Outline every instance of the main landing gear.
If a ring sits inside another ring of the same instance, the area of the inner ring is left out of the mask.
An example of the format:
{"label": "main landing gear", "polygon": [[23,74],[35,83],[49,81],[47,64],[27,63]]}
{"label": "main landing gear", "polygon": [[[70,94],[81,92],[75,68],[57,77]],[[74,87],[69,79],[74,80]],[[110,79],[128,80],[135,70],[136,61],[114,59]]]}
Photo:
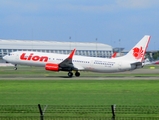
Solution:
{"label": "main landing gear", "polygon": [[[72,77],[73,76],[73,72],[71,71],[68,72],[68,77]],[[75,73],[76,78],[77,77],[81,76],[80,75],[80,74],[77,70]]]}
{"label": "main landing gear", "polygon": [[15,64],[14,69],[15,70],[17,70],[17,64]]}

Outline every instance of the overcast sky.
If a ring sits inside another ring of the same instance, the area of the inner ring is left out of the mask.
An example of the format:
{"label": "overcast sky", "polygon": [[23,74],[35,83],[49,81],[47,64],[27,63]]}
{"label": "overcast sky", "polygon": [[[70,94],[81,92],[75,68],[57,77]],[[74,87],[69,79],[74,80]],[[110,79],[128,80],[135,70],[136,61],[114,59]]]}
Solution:
{"label": "overcast sky", "polygon": [[114,47],[124,47],[126,51],[130,49],[145,35],[151,35],[151,40],[148,49],[151,50],[155,50],[159,49],[159,0],[0,0],[0,39],[9,39],[32,40],[46,40],[61,41],[84,42],[98,42],[110,45]]}

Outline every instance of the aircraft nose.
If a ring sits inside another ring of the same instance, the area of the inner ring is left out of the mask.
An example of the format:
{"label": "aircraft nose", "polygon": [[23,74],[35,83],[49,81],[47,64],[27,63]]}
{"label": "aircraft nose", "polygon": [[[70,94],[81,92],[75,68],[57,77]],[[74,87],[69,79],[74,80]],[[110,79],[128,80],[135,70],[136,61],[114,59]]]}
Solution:
{"label": "aircraft nose", "polygon": [[3,59],[3,61],[4,59],[6,63],[10,63],[8,61],[8,55],[6,55],[2,57]]}
{"label": "aircraft nose", "polygon": [[3,59],[6,60],[7,59],[7,55],[3,56]]}

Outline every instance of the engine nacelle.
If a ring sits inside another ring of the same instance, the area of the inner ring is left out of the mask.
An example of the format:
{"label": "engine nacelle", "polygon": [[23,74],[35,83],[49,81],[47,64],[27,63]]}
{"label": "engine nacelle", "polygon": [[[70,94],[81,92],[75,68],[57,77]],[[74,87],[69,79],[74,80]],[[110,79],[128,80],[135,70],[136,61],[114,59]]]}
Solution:
{"label": "engine nacelle", "polygon": [[58,64],[48,63],[45,65],[45,70],[52,71],[59,71],[59,65]]}

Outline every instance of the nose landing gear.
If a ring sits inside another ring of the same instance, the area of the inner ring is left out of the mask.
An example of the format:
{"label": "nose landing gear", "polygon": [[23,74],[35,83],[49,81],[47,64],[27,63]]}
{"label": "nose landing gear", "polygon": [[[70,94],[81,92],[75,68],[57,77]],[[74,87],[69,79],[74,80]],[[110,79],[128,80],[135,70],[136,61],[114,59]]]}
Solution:
{"label": "nose landing gear", "polygon": [[17,70],[17,64],[15,64],[14,69],[15,70]]}

